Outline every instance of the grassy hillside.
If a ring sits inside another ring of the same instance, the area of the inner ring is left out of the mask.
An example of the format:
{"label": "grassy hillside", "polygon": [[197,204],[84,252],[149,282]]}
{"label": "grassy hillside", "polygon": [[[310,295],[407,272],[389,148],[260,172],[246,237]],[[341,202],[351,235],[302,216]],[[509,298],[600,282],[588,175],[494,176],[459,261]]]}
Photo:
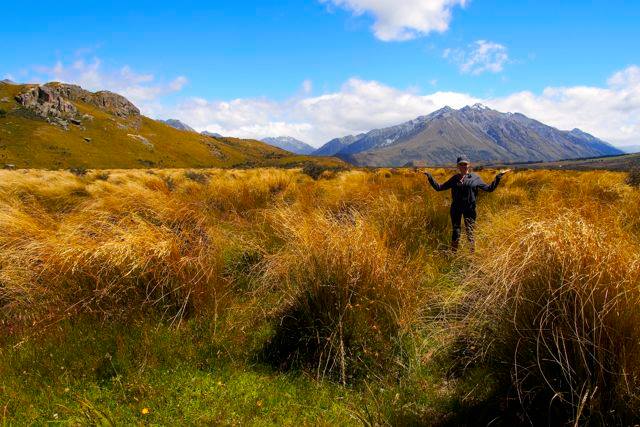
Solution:
{"label": "grassy hillside", "polygon": [[299,156],[254,140],[246,140],[231,138],[212,138],[193,132],[180,131],[167,125],[143,116],[118,117],[92,105],[80,102],[74,102],[81,116],[87,114],[93,118],[83,119],[80,125],[70,124],[67,130],[49,123],[23,107],[14,99],[16,95],[25,91],[30,86],[0,84],[0,165],[11,164],[19,168],[33,168],[62,169],[72,167],[97,168],[127,168],[156,167],[193,168],[247,166],[288,166],[299,165],[309,161],[329,165],[344,164],[336,159]]}
{"label": "grassy hillside", "polygon": [[[624,172],[521,171],[506,176],[495,193],[480,195],[476,252],[449,253],[449,194],[432,192],[423,175],[406,169],[330,172],[315,180],[295,169],[196,170],[94,170],[81,177],[62,171],[0,171],[0,367],[0,422],[12,425],[55,423],[117,425],[125,424],[382,425],[587,425],[635,425],[640,416],[640,254],[635,250],[640,242],[640,189],[627,184]],[[442,181],[451,171],[435,170],[436,178]],[[479,172],[487,181],[494,171]]]}

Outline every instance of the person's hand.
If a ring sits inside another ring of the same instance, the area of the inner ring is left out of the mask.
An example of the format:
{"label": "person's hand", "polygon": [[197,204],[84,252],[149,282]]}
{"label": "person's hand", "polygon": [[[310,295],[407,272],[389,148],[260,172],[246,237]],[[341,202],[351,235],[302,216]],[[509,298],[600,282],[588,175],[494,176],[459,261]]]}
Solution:
{"label": "person's hand", "polygon": [[427,171],[426,171],[422,173],[424,174],[424,175],[430,178],[432,177],[431,173]]}
{"label": "person's hand", "polygon": [[508,173],[511,172],[511,169],[504,169],[506,170],[501,170],[498,174],[498,176],[502,177],[503,176]]}

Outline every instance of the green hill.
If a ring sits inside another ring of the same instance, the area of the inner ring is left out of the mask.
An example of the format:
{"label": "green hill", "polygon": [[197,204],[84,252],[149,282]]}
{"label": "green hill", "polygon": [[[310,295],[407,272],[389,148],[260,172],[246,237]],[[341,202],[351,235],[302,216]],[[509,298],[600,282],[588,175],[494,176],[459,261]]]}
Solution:
{"label": "green hill", "polygon": [[332,166],[344,163],[336,158],[317,158],[295,155],[289,152],[258,141],[232,138],[212,137],[175,129],[168,125],[141,115],[136,107],[122,96],[108,92],[88,92],[77,86],[58,83],[49,83],[45,85],[23,85],[0,82],[0,165],[13,165],[17,168],[33,168],[60,169],[74,167],[93,168],[190,167],[295,166],[309,161]]}

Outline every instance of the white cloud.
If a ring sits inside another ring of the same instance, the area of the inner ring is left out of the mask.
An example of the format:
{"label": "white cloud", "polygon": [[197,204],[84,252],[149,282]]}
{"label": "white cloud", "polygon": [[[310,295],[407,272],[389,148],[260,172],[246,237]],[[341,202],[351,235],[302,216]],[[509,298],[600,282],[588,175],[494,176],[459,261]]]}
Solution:
{"label": "white cloud", "polygon": [[465,6],[468,0],[319,0],[323,2],[347,9],[356,15],[370,14],[374,17],[373,32],[378,39],[385,41],[401,41],[408,40],[434,32],[443,32],[448,29],[451,19],[452,9],[456,6]]}
{"label": "white cloud", "polygon": [[139,73],[128,67],[111,70],[105,69],[98,58],[91,61],[79,60],[69,64],[58,62],[52,67],[39,67],[40,81],[58,80],[78,84],[90,90],[110,90],[128,97],[148,116],[162,118],[177,118],[199,130],[207,130],[225,135],[253,138],[284,135],[292,136],[317,146],[333,138],[397,124],[434,111],[446,105],[456,108],[480,102],[501,111],[520,112],[530,117],[561,129],[570,129],[577,127],[598,137],[618,145],[631,145],[640,143],[640,67],[634,65],[616,72],[601,86],[548,87],[539,93],[524,91],[501,97],[481,98],[466,93],[437,91],[429,94],[420,93],[416,88],[398,89],[379,82],[352,78],[345,82],[339,90],[314,96],[312,81],[304,81],[288,100],[276,101],[265,98],[251,98],[228,100],[207,100],[199,98],[190,98],[169,106],[162,97],[181,90],[188,80],[181,76],[166,82],[159,81],[151,74]]}
{"label": "white cloud", "polygon": [[582,86],[568,87],[552,87],[544,89],[540,95],[526,91],[513,94],[506,97],[487,101],[487,103],[505,111],[517,111],[548,124],[563,129],[579,128],[614,144],[625,145],[637,144],[640,140],[640,81],[639,68],[634,65],[612,75],[605,87]]}
{"label": "white cloud", "polygon": [[494,42],[482,40],[477,40],[465,49],[446,49],[443,53],[443,57],[458,65],[461,72],[465,74],[479,75],[485,72],[498,73],[503,71],[505,65],[509,60],[507,48],[503,45]]}
{"label": "white cloud", "polygon": [[283,102],[277,102],[264,99],[238,99],[226,102],[212,102],[201,99],[191,99],[178,105],[171,115],[189,124],[199,130],[206,130],[232,136],[251,138],[259,138],[284,135],[294,137],[318,146],[332,138],[349,134],[368,131],[374,128],[394,125],[432,111],[444,105],[460,107],[480,100],[469,95],[449,92],[439,92],[429,95],[419,95],[413,91],[396,89],[374,81],[366,81],[354,78],[347,81],[339,91],[318,96],[295,97]]}
{"label": "white cloud", "polygon": [[10,80],[12,81],[16,81],[13,75],[9,74],[5,74],[3,78],[4,79]]}
{"label": "white cloud", "polygon": [[632,85],[640,85],[640,67],[634,65],[627,68],[614,74],[609,78],[608,83],[610,86],[617,87],[622,87]]}
{"label": "white cloud", "polygon": [[170,93],[180,91],[187,82],[187,78],[181,75],[168,83],[157,82],[154,74],[137,73],[128,66],[124,66],[116,70],[105,69],[99,57],[91,60],[78,59],[68,65],[59,60],[53,67],[34,67],[36,74],[35,80],[40,82],[57,81],[79,85],[84,88],[91,91],[108,90],[118,93],[126,97],[148,114],[161,110],[163,106],[159,105],[159,98]]}
{"label": "white cloud", "polygon": [[252,138],[283,135],[292,136],[317,146],[333,138],[397,124],[434,111],[446,105],[456,108],[480,102],[501,111],[519,112],[550,125],[567,130],[577,127],[598,137],[618,145],[631,145],[640,141],[640,81],[637,77],[638,67],[630,67],[613,75],[605,87],[551,87],[538,94],[526,91],[495,98],[478,98],[466,93],[452,92],[437,92],[426,94],[394,88],[375,81],[367,81],[355,78],[348,80],[339,90],[317,96],[294,96],[289,100],[278,102],[263,98],[213,102],[201,99],[190,99],[167,111],[167,116],[175,117],[200,130],[207,130],[225,135]]}

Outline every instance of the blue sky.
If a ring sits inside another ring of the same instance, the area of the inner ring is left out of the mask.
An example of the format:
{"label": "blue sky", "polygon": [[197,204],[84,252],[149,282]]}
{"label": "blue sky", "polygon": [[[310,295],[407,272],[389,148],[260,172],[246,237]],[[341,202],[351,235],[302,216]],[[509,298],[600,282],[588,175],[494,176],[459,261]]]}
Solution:
{"label": "blue sky", "polygon": [[[451,103],[454,107],[477,101],[502,110],[517,110],[561,128],[580,127],[619,145],[640,144],[640,68],[640,1],[610,1],[382,0],[257,0],[249,1],[193,1],[81,2],[73,1],[39,2],[29,7],[16,1],[3,5],[3,25],[0,35],[6,48],[0,67],[0,76],[19,81],[65,80],[94,90],[108,89],[124,93],[152,117],[177,117],[200,130],[206,129],[247,137],[291,135],[318,145],[329,138],[404,121]],[[584,107],[591,102],[605,105]]]}

